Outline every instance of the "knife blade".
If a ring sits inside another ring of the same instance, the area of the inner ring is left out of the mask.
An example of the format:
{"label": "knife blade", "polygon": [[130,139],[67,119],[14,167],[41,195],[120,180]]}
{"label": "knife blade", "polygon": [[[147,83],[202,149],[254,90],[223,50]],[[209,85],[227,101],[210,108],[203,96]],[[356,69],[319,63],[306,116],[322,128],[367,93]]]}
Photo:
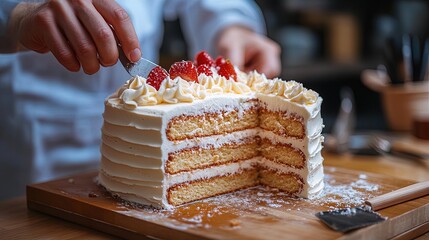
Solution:
{"label": "knife blade", "polygon": [[132,62],[128,59],[123,51],[119,43],[118,45],[119,59],[126,71],[132,76],[139,76],[147,78],[152,69],[158,66],[158,65],[144,58],[140,58],[140,60],[136,62]]}
{"label": "knife blade", "polygon": [[122,46],[115,32],[114,27],[110,26],[111,29],[117,44],[119,56],[119,59],[121,63],[127,72],[132,76],[137,76],[137,75],[142,77],[147,78],[152,69],[158,66],[158,65],[144,58],[139,58],[141,59],[136,62],[131,62],[127,57],[122,48]]}

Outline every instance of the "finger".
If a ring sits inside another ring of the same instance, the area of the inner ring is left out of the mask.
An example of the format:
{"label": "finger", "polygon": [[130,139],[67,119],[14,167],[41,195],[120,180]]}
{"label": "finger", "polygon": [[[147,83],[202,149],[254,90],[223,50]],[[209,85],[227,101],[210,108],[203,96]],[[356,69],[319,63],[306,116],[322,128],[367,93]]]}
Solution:
{"label": "finger", "polygon": [[256,69],[257,71],[265,74],[269,78],[275,77],[279,75],[281,71],[280,54],[280,48],[276,44],[269,42],[264,42],[257,44],[253,44],[260,47],[255,47],[249,48],[245,55],[246,60],[245,69],[247,71],[251,71]]}
{"label": "finger", "polygon": [[130,18],[126,11],[121,7],[114,1],[104,0],[94,0],[94,4],[95,8],[99,11],[108,24],[112,25],[126,55],[130,61],[134,62],[138,61],[141,57],[141,53],[140,46],[136,33]]}
{"label": "finger", "polygon": [[247,72],[248,71],[257,70],[258,72],[263,73],[268,77],[266,78],[272,78],[276,76],[280,73],[280,68],[278,65],[277,61],[273,59],[273,57],[268,54],[259,53],[254,59],[251,64],[246,67]]}
{"label": "finger", "polygon": [[228,44],[230,45],[220,47],[219,50],[220,55],[226,57],[224,58],[230,59],[231,63],[232,63],[238,67],[239,69],[243,69],[245,61],[244,50],[242,46],[238,44]]}
{"label": "finger", "polygon": [[89,34],[91,35],[92,39],[95,44],[99,57],[100,63],[104,66],[112,66],[117,62],[118,58],[118,52],[116,42],[111,29],[103,18],[98,12],[94,6],[88,1],[84,1],[80,4],[76,4],[76,0],[75,3],[74,9],[80,21],[86,29]]}
{"label": "finger", "polygon": [[85,73],[90,74],[94,74],[99,70],[100,66],[97,55],[97,51],[95,46],[87,31],[83,27],[75,15],[75,14],[68,1],[51,1],[52,4],[56,12],[57,20],[64,34],[68,40],[74,51]]}
{"label": "finger", "polygon": [[244,69],[245,71],[249,71],[258,70],[259,71],[258,67],[261,63],[260,58],[260,52],[253,48],[248,48],[245,53],[244,58]]}
{"label": "finger", "polygon": [[280,47],[276,45],[272,45],[267,51],[265,55],[266,62],[267,63],[263,66],[261,71],[265,71],[268,78],[278,77],[280,75],[282,68],[280,59],[281,59],[280,55],[281,51],[280,52]]}
{"label": "finger", "polygon": [[78,60],[75,56],[73,51],[67,43],[66,40],[59,30],[58,30],[55,25],[50,31],[51,32],[50,36],[46,36],[45,40],[47,44],[47,45],[52,53],[60,63],[70,71],[76,72],[80,70],[80,65]]}
{"label": "finger", "polygon": [[75,56],[73,51],[67,43],[65,38],[52,20],[54,17],[50,14],[45,12],[44,20],[46,19],[44,26],[46,30],[44,31],[43,38],[47,49],[49,49],[55,57],[64,67],[70,71],[77,72],[80,68],[80,64]]}
{"label": "finger", "polygon": [[281,71],[281,67],[276,63],[272,61],[270,62],[266,62],[268,63],[260,66],[260,71],[264,73],[265,73],[266,77],[269,78],[273,78],[278,77]]}

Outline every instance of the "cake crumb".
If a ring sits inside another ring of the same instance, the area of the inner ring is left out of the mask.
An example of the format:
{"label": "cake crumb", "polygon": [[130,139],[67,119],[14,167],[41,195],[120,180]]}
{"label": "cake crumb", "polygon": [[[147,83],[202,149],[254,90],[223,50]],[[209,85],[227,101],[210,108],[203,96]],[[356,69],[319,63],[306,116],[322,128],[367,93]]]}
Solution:
{"label": "cake crumb", "polygon": [[359,174],[359,179],[367,179],[368,178],[366,174]]}
{"label": "cake crumb", "polygon": [[68,180],[68,184],[69,183],[73,184],[75,181],[73,178],[69,178]]}
{"label": "cake crumb", "polygon": [[232,228],[236,227],[239,227],[241,225],[241,221],[237,219],[233,219],[229,221],[230,225],[230,227],[234,227]]}
{"label": "cake crumb", "polygon": [[95,192],[91,192],[87,195],[89,196],[87,197],[94,198],[98,197],[98,194],[94,193]]}

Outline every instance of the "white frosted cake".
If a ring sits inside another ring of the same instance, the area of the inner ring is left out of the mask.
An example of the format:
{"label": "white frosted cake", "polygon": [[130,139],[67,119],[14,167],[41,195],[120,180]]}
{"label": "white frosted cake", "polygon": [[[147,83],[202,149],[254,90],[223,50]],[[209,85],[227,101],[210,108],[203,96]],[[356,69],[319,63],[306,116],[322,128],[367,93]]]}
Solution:
{"label": "white frosted cake", "polygon": [[105,103],[104,124],[102,129],[101,166],[99,173],[99,183],[112,193],[125,200],[161,208],[169,208],[190,202],[255,186],[260,184],[276,188],[293,196],[311,198],[323,190],[323,158],[321,154],[323,138],[321,134],[323,126],[320,111],[322,100],[316,92],[304,88],[300,83],[278,79],[268,79],[263,75],[256,72],[243,73],[222,59],[214,61],[203,51],[197,55],[196,63],[182,61],[173,65],[169,74],[161,68],[156,69],[146,78],[134,77],[128,81],[115,93],[108,97]]}

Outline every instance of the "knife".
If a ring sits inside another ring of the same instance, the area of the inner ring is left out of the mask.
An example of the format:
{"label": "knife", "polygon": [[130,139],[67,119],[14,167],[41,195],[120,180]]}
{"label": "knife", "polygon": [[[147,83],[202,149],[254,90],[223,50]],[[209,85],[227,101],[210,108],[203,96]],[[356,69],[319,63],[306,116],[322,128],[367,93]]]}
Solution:
{"label": "knife", "polygon": [[365,201],[364,205],[359,207],[340,209],[315,213],[317,214],[315,215],[324,223],[335,231],[346,232],[355,229],[365,227],[388,219],[378,214],[376,211],[417,198],[428,195],[429,193],[429,181],[424,182],[420,182],[373,198]]}
{"label": "knife", "polygon": [[110,26],[118,47],[119,59],[126,71],[132,76],[137,76],[137,75],[142,77],[147,78],[152,69],[158,66],[158,65],[144,58],[139,58],[141,59],[136,62],[132,62],[128,59],[123,50],[120,42],[115,32],[114,27]]}
{"label": "knife", "polygon": [[141,59],[136,62],[131,62],[126,56],[120,44],[117,41],[119,55],[119,59],[122,64],[127,72],[132,76],[137,76],[137,75],[142,77],[147,78],[152,69],[158,66],[158,65],[144,58],[139,58]]}

